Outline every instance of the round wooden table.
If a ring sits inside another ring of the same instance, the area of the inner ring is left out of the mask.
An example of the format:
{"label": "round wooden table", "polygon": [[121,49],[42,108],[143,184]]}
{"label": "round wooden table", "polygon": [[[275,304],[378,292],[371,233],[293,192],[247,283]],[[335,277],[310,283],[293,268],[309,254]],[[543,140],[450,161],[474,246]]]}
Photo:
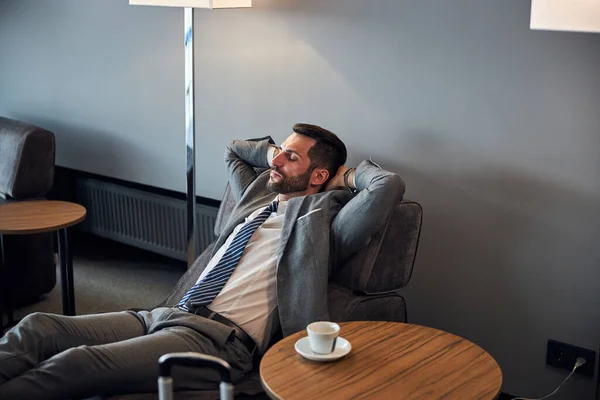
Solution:
{"label": "round wooden table", "polygon": [[[58,248],[60,261],[63,311],[64,315],[75,315],[72,255],[70,249],[70,242],[67,228],[84,220],[86,215],[86,209],[78,204],[62,201],[39,200],[17,201],[0,204],[0,252],[4,256],[2,235],[15,235],[40,233],[57,231],[58,239]],[[0,278],[6,286],[4,292],[10,292],[10,282],[4,279],[7,275],[6,266],[2,255]],[[10,293],[3,302],[8,305],[6,311],[11,324],[13,311],[10,302]],[[6,306],[4,304],[0,309],[0,317]]]}
{"label": "round wooden table", "polygon": [[363,321],[341,323],[340,337],[347,339],[351,344],[353,350],[342,359],[330,362],[311,362],[295,352],[294,343],[307,334],[304,330],[282,340],[269,349],[260,363],[260,376],[263,387],[271,399],[412,399],[475,399],[479,400],[496,399],[499,395],[502,382],[502,373],[497,363],[485,350],[465,339],[436,329],[404,323]]}

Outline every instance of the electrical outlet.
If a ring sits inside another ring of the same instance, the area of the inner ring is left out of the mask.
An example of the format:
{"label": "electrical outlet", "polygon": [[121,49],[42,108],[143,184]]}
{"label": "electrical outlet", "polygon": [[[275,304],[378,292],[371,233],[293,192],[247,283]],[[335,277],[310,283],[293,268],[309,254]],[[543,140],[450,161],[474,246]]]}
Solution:
{"label": "electrical outlet", "polygon": [[594,377],[594,370],[596,354],[594,351],[549,339],[547,346],[546,364],[553,367],[562,368],[571,371],[573,368],[578,357],[584,358],[587,362],[576,370],[576,372],[589,377]]}

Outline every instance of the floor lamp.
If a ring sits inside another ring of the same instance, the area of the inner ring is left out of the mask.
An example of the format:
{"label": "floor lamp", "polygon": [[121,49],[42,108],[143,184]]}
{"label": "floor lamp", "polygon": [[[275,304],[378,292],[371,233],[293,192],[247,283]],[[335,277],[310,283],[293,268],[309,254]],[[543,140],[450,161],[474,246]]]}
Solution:
{"label": "floor lamp", "polygon": [[530,25],[531,29],[541,30],[562,31],[591,32],[596,32],[600,33],[600,1],[596,0],[532,0]]}
{"label": "floor lamp", "polygon": [[187,262],[189,268],[198,255],[197,242],[197,227],[195,174],[195,119],[194,96],[194,58],[193,35],[193,8],[216,9],[251,7],[253,0],[129,0],[129,5],[159,6],[184,7],[184,48],[185,70],[185,127],[186,149],[186,188]]}

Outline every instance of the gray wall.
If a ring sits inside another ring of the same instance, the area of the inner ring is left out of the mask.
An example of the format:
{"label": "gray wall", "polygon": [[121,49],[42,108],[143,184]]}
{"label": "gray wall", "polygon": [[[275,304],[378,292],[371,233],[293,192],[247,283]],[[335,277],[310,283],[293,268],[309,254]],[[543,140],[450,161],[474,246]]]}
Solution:
{"label": "gray wall", "polygon": [[[457,333],[481,345],[496,358],[504,371],[506,393],[538,397],[552,390],[566,374],[544,367],[546,339],[553,338],[598,350],[600,335],[600,35],[529,31],[529,1],[520,0],[301,0],[256,0],[253,10],[196,12],[197,108],[199,194],[218,199],[224,187],[223,149],[228,140],[270,134],[281,142],[295,121],[316,122],[340,134],[349,146],[351,165],[368,156],[406,178],[409,197],[422,202],[425,212],[422,240],[413,280],[406,289],[411,321]],[[0,0],[0,114],[37,123],[55,131],[58,141],[58,164],[138,182],[184,191],[182,10],[128,6],[126,0]],[[565,386],[561,399],[592,399],[594,381],[577,378]]]}

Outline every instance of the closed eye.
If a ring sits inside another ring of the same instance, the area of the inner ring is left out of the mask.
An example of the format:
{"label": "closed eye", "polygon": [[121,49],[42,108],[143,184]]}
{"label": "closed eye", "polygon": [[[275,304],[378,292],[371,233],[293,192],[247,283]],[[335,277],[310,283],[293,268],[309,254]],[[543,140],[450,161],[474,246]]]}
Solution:
{"label": "closed eye", "polygon": [[290,149],[286,149],[282,147],[280,147],[280,151],[282,151],[285,153],[286,157],[289,161],[298,161],[299,159],[298,153],[295,151]]}

